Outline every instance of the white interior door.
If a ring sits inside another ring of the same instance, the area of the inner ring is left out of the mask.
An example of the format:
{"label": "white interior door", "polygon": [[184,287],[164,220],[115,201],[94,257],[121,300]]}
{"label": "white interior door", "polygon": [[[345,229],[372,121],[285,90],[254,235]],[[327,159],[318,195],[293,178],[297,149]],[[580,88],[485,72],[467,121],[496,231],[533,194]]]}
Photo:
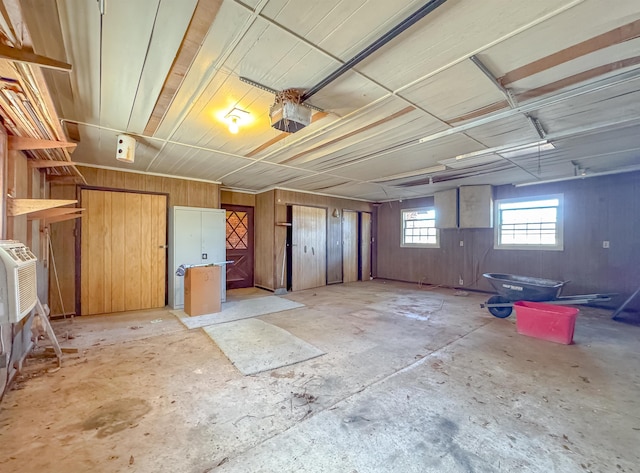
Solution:
{"label": "white interior door", "polygon": [[184,277],[176,276],[175,272],[180,265],[185,264],[202,264],[201,251],[202,231],[201,212],[198,210],[176,209],[174,212],[174,227],[173,229],[175,237],[174,246],[174,268],[170,268],[171,275],[174,279],[174,302],[173,307],[183,307],[184,303]]}
{"label": "white interior door", "polygon": [[[226,211],[223,209],[212,209],[201,213],[202,218],[201,223],[202,231],[201,250],[202,264],[223,263],[226,259]],[[221,300],[223,303],[226,299],[226,268],[223,266],[221,273]]]}

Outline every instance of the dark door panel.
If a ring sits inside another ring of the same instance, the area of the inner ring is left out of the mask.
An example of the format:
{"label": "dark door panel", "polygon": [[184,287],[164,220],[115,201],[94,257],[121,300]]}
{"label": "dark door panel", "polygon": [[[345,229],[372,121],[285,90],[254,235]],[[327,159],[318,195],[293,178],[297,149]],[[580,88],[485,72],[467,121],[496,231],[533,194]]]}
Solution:
{"label": "dark door panel", "polygon": [[254,248],[253,207],[237,206],[225,206],[226,214],[226,259],[235,263],[227,265],[227,289],[233,289],[249,287],[253,287],[254,283]]}

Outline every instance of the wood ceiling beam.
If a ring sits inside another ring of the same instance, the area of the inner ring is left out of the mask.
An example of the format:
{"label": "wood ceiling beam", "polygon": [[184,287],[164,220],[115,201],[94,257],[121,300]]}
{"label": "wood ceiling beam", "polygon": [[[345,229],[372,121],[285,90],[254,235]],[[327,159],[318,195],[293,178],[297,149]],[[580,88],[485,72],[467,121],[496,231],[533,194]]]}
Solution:
{"label": "wood ceiling beam", "polygon": [[10,47],[0,43],[0,58],[8,59],[13,61],[36,65],[47,68],[65,71],[69,71],[73,68],[70,64],[60,61],[25,50]]}
{"label": "wood ceiling beam", "polygon": [[[254,156],[290,135],[289,133],[282,132],[270,140],[264,143],[251,151],[244,156],[249,158]],[[311,123],[321,119],[327,116],[329,112],[317,112],[312,115]]]}
{"label": "wood ceiling beam", "polygon": [[[516,100],[523,101],[534,99],[560,90],[614,71],[640,64],[640,56],[633,57],[600,66],[559,80],[534,89],[528,90],[515,96]],[[483,116],[509,107],[508,101],[497,102],[463,115],[448,120],[448,124],[455,124]]]}
{"label": "wood ceiling beam", "polygon": [[78,145],[75,143],[52,140],[48,140],[26,136],[20,136],[8,135],[8,150],[28,150],[43,149],[66,148],[74,148]]}
{"label": "wood ceiling beam", "polygon": [[533,89],[529,90],[517,95],[518,100],[527,100],[539,97],[562,89],[603,75],[618,70],[640,64],[640,56],[633,57],[603,65],[562,79],[546,85]]}
{"label": "wood ceiling beam", "polygon": [[38,169],[47,168],[62,167],[71,166],[75,166],[79,163],[67,161],[47,160],[33,160],[29,159],[28,162],[28,167]]}
{"label": "wood ceiling beam", "polygon": [[522,66],[507,73],[497,80],[504,86],[572,60],[599,50],[627,41],[635,39],[640,37],[640,20],[635,21],[624,25],[592,38]]}
{"label": "wood ceiling beam", "polygon": [[315,147],[306,150],[278,163],[281,164],[285,164],[298,159],[303,156],[341,141],[393,120],[417,109],[413,106],[409,106],[389,116],[367,125]]}
{"label": "wood ceiling beam", "polygon": [[177,93],[211,26],[222,4],[222,0],[198,0],[188,27],[182,42],[169,71],[143,134],[153,136]]}

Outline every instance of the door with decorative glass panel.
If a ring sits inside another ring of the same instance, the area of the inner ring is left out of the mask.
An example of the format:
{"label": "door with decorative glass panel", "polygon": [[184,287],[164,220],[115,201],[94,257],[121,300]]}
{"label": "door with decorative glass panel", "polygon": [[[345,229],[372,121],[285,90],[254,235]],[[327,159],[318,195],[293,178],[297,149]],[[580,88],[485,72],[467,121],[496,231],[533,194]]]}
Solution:
{"label": "door with decorative glass panel", "polygon": [[245,206],[233,206],[225,205],[226,215],[226,257],[227,261],[234,261],[234,264],[228,264],[226,269],[227,283],[227,289],[235,289],[240,288],[253,287],[254,283],[254,255],[253,216],[254,208]]}

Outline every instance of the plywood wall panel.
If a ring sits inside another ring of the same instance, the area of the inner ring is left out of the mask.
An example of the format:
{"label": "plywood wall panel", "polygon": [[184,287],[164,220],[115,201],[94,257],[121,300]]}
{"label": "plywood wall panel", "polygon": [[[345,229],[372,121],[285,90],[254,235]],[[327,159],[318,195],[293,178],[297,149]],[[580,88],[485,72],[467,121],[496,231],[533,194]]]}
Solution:
{"label": "plywood wall panel", "polygon": [[[284,218],[286,214],[286,205],[302,205],[320,207],[327,209],[327,280],[329,284],[342,282],[342,223],[341,218],[332,217],[333,211],[337,210],[341,216],[344,210],[371,212],[375,209],[371,203],[342,198],[276,189],[276,213]],[[283,245],[286,238],[286,231],[276,231],[276,245]]]}
{"label": "plywood wall panel", "polygon": [[[75,220],[54,223],[50,226],[51,250],[49,257],[49,306],[53,315],[60,315],[73,313],[75,309],[75,240],[74,231],[76,224]],[[55,185],[51,187],[50,194],[52,199],[61,199],[70,200],[77,199],[75,186],[61,185]]]}
{"label": "plywood wall panel", "polygon": [[[640,246],[636,243],[640,231],[640,173],[631,173],[623,175],[598,177],[581,180],[518,188],[511,186],[495,187],[495,198],[530,197],[562,193],[564,197],[564,251],[515,250],[494,250],[493,245],[494,234],[492,229],[441,230],[440,249],[400,248],[400,209],[420,207],[432,203],[430,198],[388,203],[380,206],[378,216],[378,276],[391,279],[457,286],[461,276],[465,287],[489,291],[493,290],[481,275],[485,272],[500,272],[571,281],[564,289],[565,294],[604,292],[622,293],[621,297],[611,304],[621,303],[620,298],[632,293],[640,283]],[[601,247],[604,240],[610,241],[610,249]],[[464,247],[459,246],[459,241],[464,241]],[[640,300],[633,306],[640,307]]]}
{"label": "plywood wall panel", "polygon": [[[187,205],[208,208],[219,208],[219,185],[210,183],[177,179],[167,177],[138,174],[80,166],[79,169],[90,186],[135,191],[165,193],[169,196],[169,205]],[[69,314],[75,312],[75,240],[74,231],[76,221],[67,221],[51,225],[51,235],[62,297],[61,303],[52,267],[50,264],[49,297],[52,314],[59,315],[63,313]],[[53,186],[51,190],[51,198],[76,199],[76,186]],[[111,289],[124,298],[124,278],[120,275],[113,279]],[[122,244],[125,245],[125,233],[128,229],[125,220],[121,222],[111,221],[121,236]],[[153,285],[157,298],[160,290],[164,294],[165,287],[164,275],[162,281],[154,280]],[[166,235],[166,222],[162,221],[156,229],[159,234]],[[121,206],[126,205],[114,194],[111,205]],[[111,267],[124,267],[124,261],[111,260]],[[124,302],[121,307],[112,301],[113,312],[125,310]],[[157,279],[159,272],[153,271]]]}
{"label": "plywood wall panel", "polygon": [[256,197],[254,194],[250,194],[239,192],[228,191],[222,190],[220,194],[221,194],[221,204],[237,205],[255,207],[256,203]]}

